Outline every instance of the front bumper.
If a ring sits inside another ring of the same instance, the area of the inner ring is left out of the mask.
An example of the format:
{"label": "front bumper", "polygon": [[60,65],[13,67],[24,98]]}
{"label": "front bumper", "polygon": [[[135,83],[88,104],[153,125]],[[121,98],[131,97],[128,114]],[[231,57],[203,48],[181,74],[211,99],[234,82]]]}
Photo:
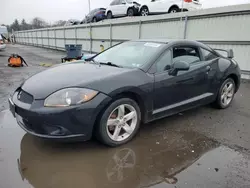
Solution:
{"label": "front bumper", "polygon": [[101,110],[107,105],[111,98],[101,93],[98,94],[95,98],[88,102],[78,106],[73,107],[57,108],[51,108],[43,106],[45,100],[35,100],[30,104],[24,103],[17,99],[18,92],[15,92],[13,96],[10,99],[10,108],[18,123],[20,127],[28,133],[34,136],[47,139],[52,139],[68,141],[83,141],[88,140],[92,137],[92,133],[96,119]]}

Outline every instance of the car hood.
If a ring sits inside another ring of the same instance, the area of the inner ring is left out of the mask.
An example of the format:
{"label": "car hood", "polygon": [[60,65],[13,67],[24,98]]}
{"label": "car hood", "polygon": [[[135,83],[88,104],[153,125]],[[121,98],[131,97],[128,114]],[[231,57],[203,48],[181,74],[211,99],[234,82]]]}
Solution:
{"label": "car hood", "polygon": [[64,88],[75,87],[83,87],[87,85],[90,86],[94,82],[100,82],[106,78],[111,77],[125,73],[132,69],[120,68],[104,65],[98,66],[100,65],[85,63],[77,63],[71,63],[58,66],[49,69],[45,71],[39,73],[33,76],[26,80],[22,86],[22,89],[32,95],[36,99],[44,99],[48,96],[54,92]]}

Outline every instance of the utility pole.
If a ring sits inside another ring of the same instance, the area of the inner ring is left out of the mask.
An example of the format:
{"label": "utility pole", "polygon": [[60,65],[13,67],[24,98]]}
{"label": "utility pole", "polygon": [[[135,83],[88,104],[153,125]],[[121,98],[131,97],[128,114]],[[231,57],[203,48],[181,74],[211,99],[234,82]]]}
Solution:
{"label": "utility pole", "polygon": [[182,5],[181,12],[183,12],[183,10],[184,0],[182,0]]}
{"label": "utility pole", "polygon": [[90,0],[88,0],[89,10],[89,14],[91,10]]}

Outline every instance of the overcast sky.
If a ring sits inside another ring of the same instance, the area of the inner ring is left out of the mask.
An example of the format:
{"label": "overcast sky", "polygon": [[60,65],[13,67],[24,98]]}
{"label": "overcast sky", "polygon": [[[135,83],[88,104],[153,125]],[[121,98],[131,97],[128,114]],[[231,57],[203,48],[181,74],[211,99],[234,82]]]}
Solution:
{"label": "overcast sky", "polygon": [[[23,18],[29,22],[32,18],[37,17],[41,17],[46,21],[51,23],[57,20],[61,20],[76,19],[82,20],[88,12],[88,0],[0,0],[1,4],[0,17],[0,24],[8,24],[12,23],[15,18],[20,20]],[[237,4],[250,3],[250,0],[200,0],[205,8],[230,5]],[[112,0],[91,0],[91,9],[101,7],[107,7]]]}

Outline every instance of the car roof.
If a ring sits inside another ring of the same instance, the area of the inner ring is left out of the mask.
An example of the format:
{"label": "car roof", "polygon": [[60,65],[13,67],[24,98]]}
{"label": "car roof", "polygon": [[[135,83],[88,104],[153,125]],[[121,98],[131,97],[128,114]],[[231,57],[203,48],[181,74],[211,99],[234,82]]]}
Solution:
{"label": "car roof", "polygon": [[144,39],[134,40],[132,41],[141,42],[153,42],[167,44],[173,45],[177,45],[179,44],[184,45],[186,43],[189,45],[199,46],[204,48],[206,49],[210,49],[211,51],[211,48],[210,48],[206,45],[200,42],[194,40],[182,39],[168,39],[164,38],[160,39],[159,38],[157,39]]}

